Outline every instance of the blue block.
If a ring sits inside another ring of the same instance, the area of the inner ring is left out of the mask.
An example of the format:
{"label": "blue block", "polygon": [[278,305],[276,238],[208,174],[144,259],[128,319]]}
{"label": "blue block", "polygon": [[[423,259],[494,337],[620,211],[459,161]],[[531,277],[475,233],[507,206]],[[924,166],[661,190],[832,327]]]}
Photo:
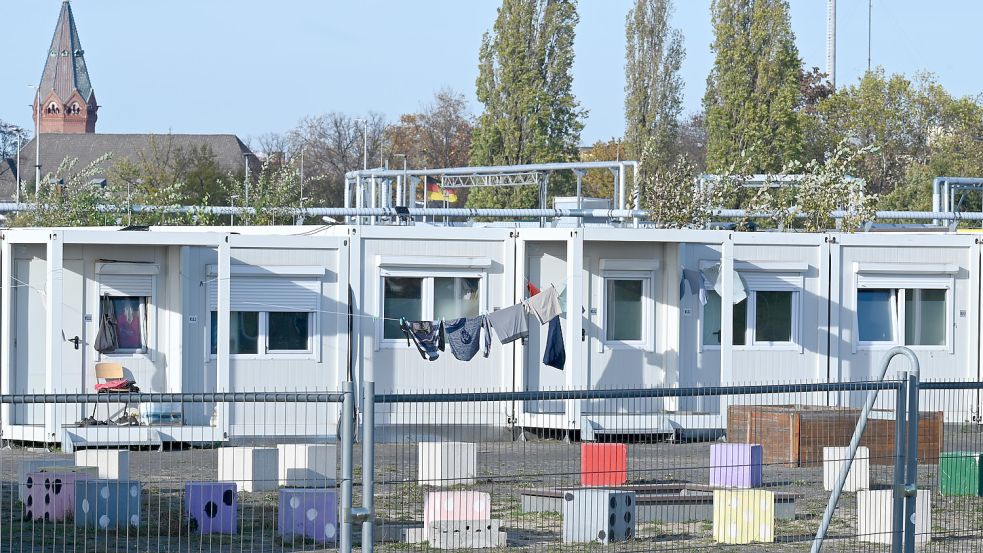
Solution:
{"label": "blue block", "polygon": [[123,528],[127,526],[138,526],[140,522],[141,484],[137,481],[127,481],[99,479],[95,480],[80,480],[75,483],[75,525],[100,529]]}

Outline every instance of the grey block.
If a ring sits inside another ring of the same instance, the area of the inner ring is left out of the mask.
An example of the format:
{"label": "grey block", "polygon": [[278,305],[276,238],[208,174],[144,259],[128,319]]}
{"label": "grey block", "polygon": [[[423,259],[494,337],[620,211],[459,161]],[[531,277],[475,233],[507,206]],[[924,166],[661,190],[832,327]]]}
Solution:
{"label": "grey block", "polygon": [[562,541],[568,543],[598,542],[603,544],[629,540],[635,535],[636,517],[636,501],[635,492],[603,489],[581,489],[564,492],[563,508]]}
{"label": "grey block", "polygon": [[75,497],[75,525],[102,529],[138,526],[140,522],[141,492],[141,484],[137,481],[127,481],[101,479],[97,480],[81,480],[76,482]]}
{"label": "grey block", "polygon": [[506,543],[506,533],[501,530],[501,521],[497,519],[490,520],[449,520],[433,522],[428,530],[429,543],[432,548],[439,549],[475,549],[504,547]]}

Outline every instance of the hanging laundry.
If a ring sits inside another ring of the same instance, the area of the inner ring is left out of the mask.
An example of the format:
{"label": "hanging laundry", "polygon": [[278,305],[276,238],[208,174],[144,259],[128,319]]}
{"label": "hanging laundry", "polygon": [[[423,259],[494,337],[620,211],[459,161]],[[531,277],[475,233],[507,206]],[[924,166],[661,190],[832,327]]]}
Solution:
{"label": "hanging laundry", "polygon": [[523,302],[526,307],[538,318],[541,325],[546,324],[561,313],[561,310],[558,299],[558,294],[554,286],[551,285],[542,290],[540,293]]}
{"label": "hanging laundry", "polygon": [[533,284],[529,279],[526,279],[526,288],[527,292],[530,297],[534,296],[540,293],[540,289]]}
{"label": "hanging laundry", "polygon": [[497,335],[501,343],[505,344],[510,343],[518,339],[528,337],[528,331],[527,314],[524,305],[519,304],[490,313],[485,316]]}
{"label": "hanging laundry", "polygon": [[701,304],[704,305],[707,303],[706,294],[707,283],[702,271],[691,269],[683,269],[680,284],[680,300],[685,296],[685,291],[687,284],[691,293],[698,293]]}
{"label": "hanging laundry", "polygon": [[446,341],[449,343],[452,354],[460,361],[470,361],[477,353],[482,343],[479,335],[483,332],[483,340],[484,348],[483,355],[486,359],[489,355],[491,342],[491,328],[486,317],[482,315],[477,317],[453,319],[445,322]]}
{"label": "hanging laundry", "polygon": [[565,348],[562,335],[559,316],[555,316],[550,320],[543,360],[544,364],[558,369],[563,370],[565,363]]}
{"label": "hanging laundry", "polygon": [[440,352],[445,350],[445,345],[444,326],[443,321],[407,321],[401,318],[400,323],[400,327],[406,338],[409,346],[411,341],[415,345],[423,358],[429,361],[433,361],[437,359]]}
{"label": "hanging laundry", "polygon": [[[706,279],[706,286],[713,289],[722,299],[724,295],[722,279],[720,275],[721,268],[720,264],[716,264],[701,271]],[[743,281],[738,271],[733,271],[731,281],[732,303],[737,304],[747,298],[747,295]]]}

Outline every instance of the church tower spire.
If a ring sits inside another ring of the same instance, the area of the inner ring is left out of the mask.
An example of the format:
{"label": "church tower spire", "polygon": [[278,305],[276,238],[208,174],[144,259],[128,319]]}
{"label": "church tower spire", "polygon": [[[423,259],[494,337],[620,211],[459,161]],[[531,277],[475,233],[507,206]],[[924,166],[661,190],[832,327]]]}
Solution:
{"label": "church tower spire", "polygon": [[[70,3],[66,0],[62,5],[42,76],[38,95],[34,99],[34,120],[40,115],[39,133],[95,133],[98,107],[84,58],[84,51],[81,46]],[[37,104],[40,98],[40,111]]]}

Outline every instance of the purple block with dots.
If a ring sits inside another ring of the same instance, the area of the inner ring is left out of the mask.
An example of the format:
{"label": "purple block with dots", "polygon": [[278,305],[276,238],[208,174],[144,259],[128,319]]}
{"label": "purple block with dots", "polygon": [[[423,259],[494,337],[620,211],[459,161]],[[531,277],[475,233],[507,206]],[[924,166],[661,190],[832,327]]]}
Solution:
{"label": "purple block with dots", "polygon": [[280,535],[285,538],[302,537],[321,542],[336,542],[338,534],[337,514],[338,504],[338,497],[336,489],[296,488],[284,488],[279,491],[278,526]]}
{"label": "purple block with dots", "polygon": [[237,534],[237,513],[238,501],[236,484],[232,482],[187,482],[185,490],[186,511],[191,529],[203,535],[208,534]]}
{"label": "purple block with dots", "polygon": [[762,445],[755,444],[721,443],[711,445],[710,474],[710,485],[714,487],[729,488],[754,488],[762,485]]}
{"label": "purple block with dots", "polygon": [[75,481],[92,478],[90,474],[79,472],[60,473],[56,472],[38,472],[28,474],[26,481],[27,495],[24,502],[24,516],[26,520],[41,520],[53,522],[64,521],[68,515],[74,515],[75,503]]}

